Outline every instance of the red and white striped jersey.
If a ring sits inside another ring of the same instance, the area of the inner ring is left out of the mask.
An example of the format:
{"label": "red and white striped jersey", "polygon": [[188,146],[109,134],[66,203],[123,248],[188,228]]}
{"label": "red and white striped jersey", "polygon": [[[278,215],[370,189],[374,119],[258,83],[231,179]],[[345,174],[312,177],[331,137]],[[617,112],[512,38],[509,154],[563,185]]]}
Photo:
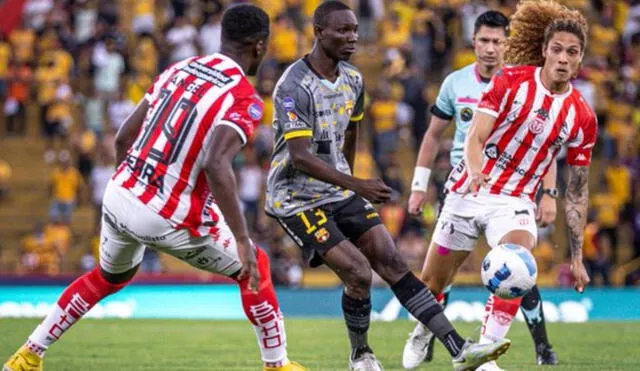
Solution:
{"label": "red and white striped jersey", "polygon": [[132,147],[128,150],[126,158],[119,166],[111,181],[135,194],[139,200],[163,217],[176,228],[187,228],[194,236],[201,236],[216,231],[211,226],[220,218],[211,207],[214,201],[207,184],[204,171],[206,154],[209,147],[215,145],[211,140],[214,128],[219,125],[227,125],[235,129],[245,144],[261,120],[263,112],[263,103],[239,65],[227,56],[219,54],[189,58],[173,65],[159,75],[145,96],[149,103],[149,108],[140,131]]}
{"label": "red and white striped jersey", "polygon": [[[543,86],[540,76],[542,68],[533,66],[505,67],[495,75],[486,89],[476,110],[497,117],[494,126],[484,146],[482,172],[490,177],[487,187],[480,192],[524,198],[533,201],[541,181],[561,147],[566,144],[568,148],[567,162],[571,165],[586,166],[590,164],[592,149],[595,143],[597,134],[597,123],[595,115],[579,92],[570,85],[568,91],[562,94],[553,94]],[[465,192],[470,184],[470,178],[463,158],[451,172],[446,187],[450,192]]]}

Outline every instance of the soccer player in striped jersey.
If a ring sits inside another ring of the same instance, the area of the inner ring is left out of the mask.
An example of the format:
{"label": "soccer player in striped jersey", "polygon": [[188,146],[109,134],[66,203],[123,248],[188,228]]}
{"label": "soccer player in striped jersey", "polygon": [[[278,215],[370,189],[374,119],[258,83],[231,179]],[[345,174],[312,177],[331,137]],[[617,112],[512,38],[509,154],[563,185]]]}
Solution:
{"label": "soccer player in striped jersey", "polygon": [[490,359],[495,359],[509,347],[510,342],[502,339],[490,344],[477,345],[465,341],[443,314],[443,310],[426,286],[410,270],[398,252],[390,235],[371,202],[384,202],[390,198],[391,190],[379,179],[359,179],[352,176],[359,126],[363,116],[363,77],[357,69],[346,62],[356,50],[358,24],[354,12],[341,1],[325,1],[314,12],[315,45],[310,54],[293,63],[279,80],[274,91],[274,152],[267,182],[266,210],[268,214],[276,219],[299,246],[312,265],[327,264],[346,285],[342,297],[342,308],[351,347],[349,370],[382,371],[381,366],[368,342],[371,308],[370,290],[373,269],[387,282],[398,299],[413,316],[432,330],[451,355],[454,370],[471,370]]}
{"label": "soccer player in striped jersey", "polygon": [[265,371],[297,371],[305,369],[287,359],[284,324],[270,276],[269,261],[266,253],[251,242],[239,203],[232,161],[260,122],[263,108],[262,101],[245,75],[254,75],[267,50],[269,31],[269,18],[263,10],[251,5],[240,5],[227,9],[222,20],[222,44],[220,53],[183,60],[170,67],[160,75],[117,134],[116,149],[119,165],[108,186],[104,196],[99,267],[81,276],[66,288],[51,311],[29,337],[26,343],[4,366],[3,371],[42,371],[45,351],[100,300],[120,290],[130,282],[137,270],[147,247],[168,253],[202,270],[231,277],[239,284],[244,311],[254,327]]}
{"label": "soccer player in striped jersey", "polygon": [[[476,19],[474,29],[474,47],[477,59],[475,63],[453,72],[445,78],[435,104],[431,110],[432,116],[429,127],[419,151],[410,198],[408,204],[408,212],[414,215],[420,215],[425,203],[430,173],[443,135],[449,126],[451,121],[455,121],[455,132],[450,157],[452,168],[462,159],[466,135],[479,101],[492,76],[502,67],[505,40],[508,35],[509,21],[507,17],[498,11],[487,11]],[[439,266],[432,259],[446,260],[448,264],[441,267],[447,272],[451,270],[450,266],[459,267],[468,255],[467,251],[451,250],[432,242],[424,263],[422,278],[428,285],[440,303],[446,307],[451,286],[450,277],[432,273]],[[548,341],[541,298],[538,290],[535,286],[523,299],[521,308],[534,341],[538,364],[557,364],[557,358]],[[428,362],[432,360],[434,335],[418,323],[406,343],[403,354],[403,366],[407,369],[417,368],[424,361]],[[553,222],[556,214],[556,166],[554,161],[543,179],[543,191],[536,213],[536,218],[540,225],[545,226]]]}
{"label": "soccer player in striped jersey", "polygon": [[[512,34],[507,40],[505,60],[516,67],[505,67],[494,75],[479,103],[466,139],[463,157],[450,174],[446,186],[449,191],[433,235],[434,244],[465,255],[472,249],[480,233],[484,233],[490,246],[512,242],[532,250],[536,243],[535,195],[561,147],[568,146],[569,177],[566,198],[566,214],[570,237],[571,265],[577,291],[582,293],[589,280],[582,259],[582,246],[588,198],[587,179],[592,150],[596,140],[597,124],[594,113],[570,81],[578,73],[587,43],[587,22],[580,13],[553,2],[523,1],[511,20]],[[480,343],[492,342],[505,336],[520,304],[520,299],[506,300],[491,296],[487,304]],[[424,273],[428,280],[447,281],[458,270],[443,253],[432,258]],[[494,362],[480,366],[479,370],[500,370]]]}

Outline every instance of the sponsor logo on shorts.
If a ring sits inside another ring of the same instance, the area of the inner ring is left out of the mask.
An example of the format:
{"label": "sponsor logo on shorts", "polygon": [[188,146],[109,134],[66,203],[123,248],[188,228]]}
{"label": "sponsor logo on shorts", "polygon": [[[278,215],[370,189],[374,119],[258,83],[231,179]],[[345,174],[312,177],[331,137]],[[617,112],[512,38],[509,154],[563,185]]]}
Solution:
{"label": "sponsor logo on shorts", "polygon": [[314,237],[315,237],[317,242],[321,243],[325,243],[330,237],[330,234],[326,228],[322,228],[315,232]]}

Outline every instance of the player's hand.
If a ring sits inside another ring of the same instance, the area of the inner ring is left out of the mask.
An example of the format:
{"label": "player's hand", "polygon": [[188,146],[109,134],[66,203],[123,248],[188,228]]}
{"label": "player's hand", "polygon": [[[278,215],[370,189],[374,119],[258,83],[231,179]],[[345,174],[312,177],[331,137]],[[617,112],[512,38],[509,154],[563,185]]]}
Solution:
{"label": "player's hand", "polygon": [[556,199],[547,195],[543,195],[539,202],[536,214],[536,220],[541,227],[545,227],[555,222],[557,211],[557,204]]}
{"label": "player's hand", "polygon": [[471,194],[476,197],[480,189],[485,187],[490,180],[489,176],[480,172],[470,174],[471,182],[464,195]]}
{"label": "player's hand", "polygon": [[364,198],[373,203],[383,203],[387,201],[391,198],[392,189],[385,184],[381,179],[375,178],[377,179],[359,179],[359,184],[356,190],[354,190],[358,195]]}
{"label": "player's hand", "polygon": [[242,268],[238,277],[238,281],[248,279],[248,289],[252,292],[256,293],[258,291],[260,278],[256,262],[256,250],[251,242],[247,239],[246,241],[238,241],[237,244],[239,257],[242,264]]}
{"label": "player's hand", "polygon": [[585,267],[583,263],[581,256],[580,258],[572,259],[571,265],[571,269],[575,282],[574,286],[576,291],[580,293],[583,293],[586,286],[589,284],[590,280]]}
{"label": "player's hand", "polygon": [[423,210],[427,200],[427,196],[426,192],[420,191],[412,191],[408,203],[408,210],[409,214],[414,215],[420,215]]}

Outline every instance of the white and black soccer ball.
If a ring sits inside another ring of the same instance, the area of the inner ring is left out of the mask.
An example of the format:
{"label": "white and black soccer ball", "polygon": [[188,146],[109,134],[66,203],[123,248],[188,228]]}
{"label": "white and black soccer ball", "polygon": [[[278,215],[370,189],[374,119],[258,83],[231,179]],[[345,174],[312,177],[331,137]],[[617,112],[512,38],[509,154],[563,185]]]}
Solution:
{"label": "white and black soccer ball", "polygon": [[501,244],[490,251],[482,262],[481,275],[483,283],[490,291],[500,298],[511,299],[526,295],[535,285],[537,278],[537,266],[534,258],[530,251],[524,247],[516,244]]}

